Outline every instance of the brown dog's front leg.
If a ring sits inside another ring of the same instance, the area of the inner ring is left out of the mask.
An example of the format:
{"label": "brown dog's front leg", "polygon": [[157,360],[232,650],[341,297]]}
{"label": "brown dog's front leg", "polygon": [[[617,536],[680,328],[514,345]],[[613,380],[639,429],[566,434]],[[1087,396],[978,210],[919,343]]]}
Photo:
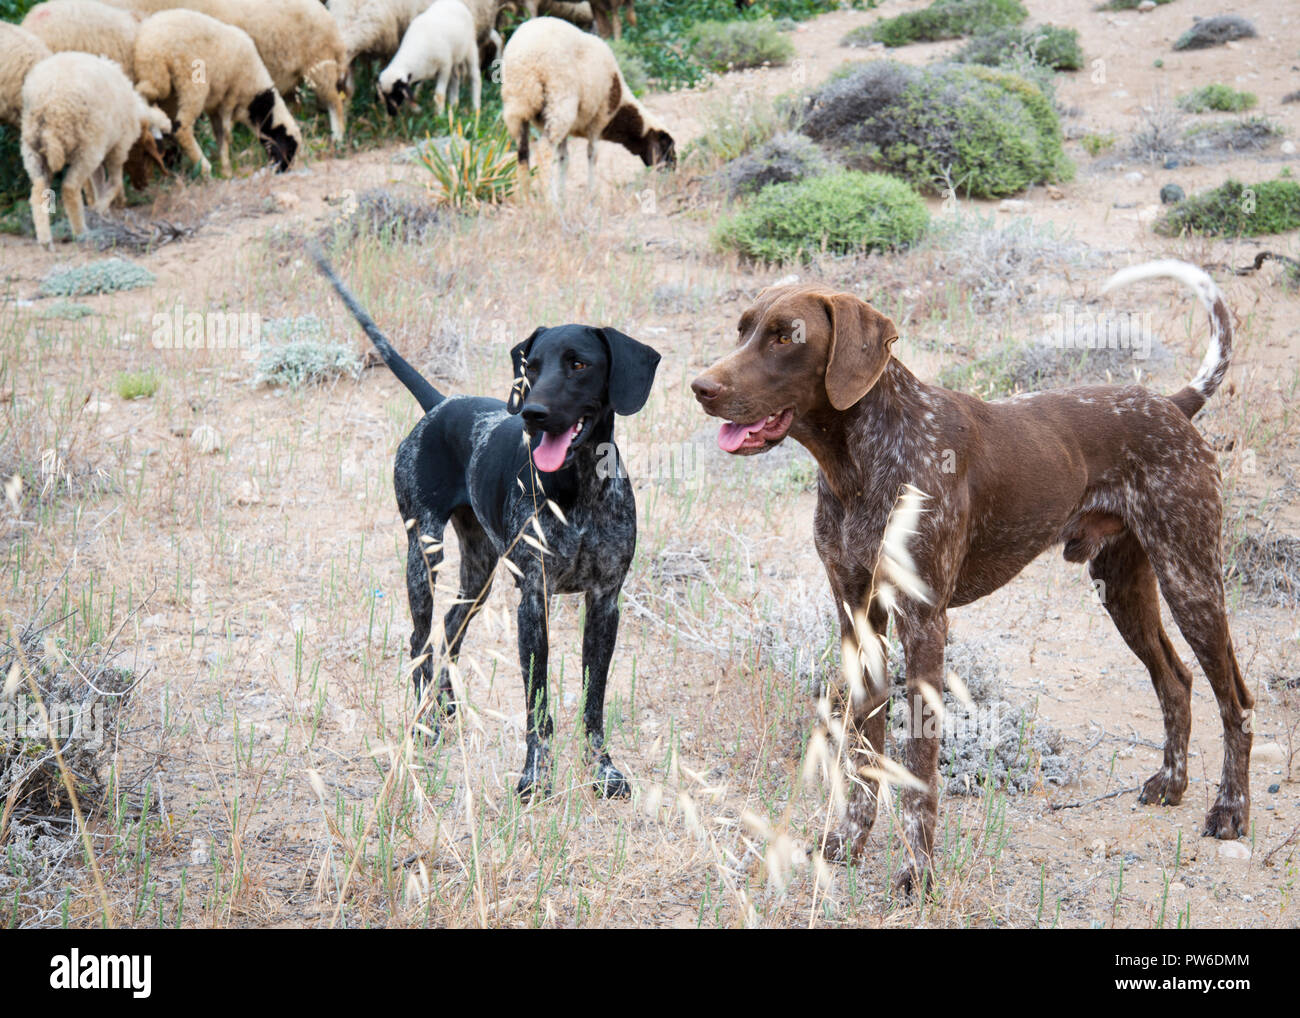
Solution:
{"label": "brown dog's front leg", "polygon": [[897,888],[904,894],[923,888],[933,889],[932,855],[937,814],[938,790],[938,761],[942,723],[941,715],[922,692],[922,686],[928,686],[941,698],[944,685],[944,651],[947,629],[946,612],[941,611],[919,618],[898,618],[898,629],[906,661],[908,734],[906,767],[925,785],[924,790],[910,787],[903,788],[901,798],[907,857],[896,881]]}

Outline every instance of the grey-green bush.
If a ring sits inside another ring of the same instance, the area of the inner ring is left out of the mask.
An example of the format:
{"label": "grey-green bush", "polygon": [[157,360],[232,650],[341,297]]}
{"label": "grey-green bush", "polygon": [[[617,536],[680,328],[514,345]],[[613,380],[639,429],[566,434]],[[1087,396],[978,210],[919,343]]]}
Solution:
{"label": "grey-green bush", "polygon": [[71,266],[53,270],[40,284],[39,291],[43,296],[73,297],[108,293],[152,285],[156,278],[152,272],[127,260],[119,258],[108,258],[81,266]]}
{"label": "grey-green bush", "polygon": [[878,21],[850,32],[843,40],[844,45],[863,45],[877,40],[890,48],[917,42],[959,38],[977,31],[1021,23],[1029,14],[1018,0],[936,0],[929,7]]}
{"label": "grey-green bush", "polygon": [[725,187],[730,198],[754,193],[772,184],[802,180],[828,172],[833,165],[823,152],[808,138],[794,132],[783,132],[759,147],[729,162],[716,175],[715,179]]}
{"label": "grey-green bush", "polygon": [[1013,67],[1024,61],[1059,71],[1074,71],[1083,67],[1083,54],[1079,44],[1077,30],[1050,25],[1041,25],[1026,29],[1014,25],[982,32],[971,39],[953,58],[955,62],[977,64],[995,67]]}
{"label": "grey-green bush", "polygon": [[750,21],[699,22],[690,29],[689,46],[691,54],[698,62],[714,71],[736,70],[767,65],[780,66],[788,63],[796,53],[793,42],[770,20]]}
{"label": "grey-green bush", "polygon": [[873,61],[855,72],[830,81],[812,94],[800,131],[841,157],[851,168],[895,173],[920,189],[940,194],[948,178],[959,193],[978,198],[1010,196],[1034,184],[1069,178],[1074,170],[1063,149],[1059,120],[1051,103],[1038,87],[1018,75],[977,65],[943,64],[919,68],[892,61]]}
{"label": "grey-green bush", "polygon": [[921,197],[905,183],[885,175],[839,171],[801,181],[775,184],[763,189],[738,212],[722,221],[715,232],[715,243],[723,248],[736,250],[747,258],[767,262],[806,259],[820,251],[842,254],[900,248],[916,243],[928,225],[929,214]]}

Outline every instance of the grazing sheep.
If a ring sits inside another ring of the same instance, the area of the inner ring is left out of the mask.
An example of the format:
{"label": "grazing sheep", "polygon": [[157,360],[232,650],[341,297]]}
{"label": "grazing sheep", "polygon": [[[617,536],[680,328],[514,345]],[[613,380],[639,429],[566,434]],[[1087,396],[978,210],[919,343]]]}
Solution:
{"label": "grazing sheep", "polygon": [[28,31],[10,23],[0,22],[0,123],[7,123],[18,128],[21,123],[23,81],[31,68],[50,55],[50,50],[41,40]]}
{"label": "grazing sheep", "polygon": [[146,99],[162,104],[175,120],[177,140],[187,155],[200,166],[204,176],[209,176],[212,168],[200,149],[192,132],[199,116],[207,113],[218,145],[222,174],[230,176],[229,138],[235,120],[245,123],[255,132],[280,173],[289,167],[301,143],[301,135],[249,36],[240,29],[193,10],[179,9],[160,12],[145,20],[136,38],[135,59],[139,91]]}
{"label": "grazing sheep", "polygon": [[411,23],[395,56],[379,76],[379,92],[389,113],[394,115],[402,103],[412,96],[414,85],[436,77],[436,107],[441,113],[450,86],[453,110],[458,104],[459,80],[461,72],[470,77],[473,108],[477,114],[481,104],[481,80],[473,17],[462,0],[438,0]]}
{"label": "grazing sheep", "polygon": [[605,38],[621,39],[622,27],[620,16],[620,9],[626,11],[624,15],[630,27],[637,24],[633,0],[589,0],[598,34]]}
{"label": "grazing sheep", "polygon": [[502,74],[503,119],[517,146],[520,171],[528,167],[530,126],[535,123],[556,150],[559,162],[550,187],[556,204],[564,193],[568,137],[583,136],[588,140],[588,187],[595,188],[596,140],[616,141],[641,158],[647,166],[676,165],[674,140],[635,99],[623,78],[613,52],[604,41],[556,18],[539,18],[523,23],[505,47]]}
{"label": "grazing sheep", "polygon": [[186,9],[196,11],[243,30],[251,37],[276,89],[284,96],[291,96],[302,80],[309,83],[322,107],[328,111],[332,138],[342,141],[345,127],[344,99],[347,70],[347,51],[337,22],[319,0],[109,0],[117,6],[124,6],[147,15],[174,9]]}
{"label": "grazing sheep", "polygon": [[140,20],[137,15],[127,10],[94,0],[60,0],[37,4],[26,14],[21,26],[41,39],[52,52],[77,51],[101,55],[118,63],[129,78],[134,79],[133,48]]}
{"label": "grazing sheep", "polygon": [[400,47],[402,39],[411,22],[429,7],[433,0],[328,0],[327,7],[338,25],[350,67],[359,57],[373,56],[389,61]]}
{"label": "grazing sheep", "polygon": [[86,234],[81,191],[102,165],[107,187],[95,190],[95,211],[104,212],[123,191],[122,169],[129,152],[144,130],[163,131],[171,129],[166,115],[146,103],[116,62],[92,54],[70,51],[48,56],[28,72],[22,90],[21,156],[32,185],[30,202],[38,243],[49,246],[52,242],[50,219],[53,177],[66,167],[61,193],[74,236]]}

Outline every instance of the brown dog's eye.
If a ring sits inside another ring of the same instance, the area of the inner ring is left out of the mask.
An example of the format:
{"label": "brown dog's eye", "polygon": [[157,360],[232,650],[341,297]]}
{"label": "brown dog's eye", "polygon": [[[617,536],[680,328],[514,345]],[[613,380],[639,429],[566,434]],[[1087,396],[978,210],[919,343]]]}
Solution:
{"label": "brown dog's eye", "polygon": [[780,335],[776,341],[778,345],[788,345],[793,341],[789,335]]}

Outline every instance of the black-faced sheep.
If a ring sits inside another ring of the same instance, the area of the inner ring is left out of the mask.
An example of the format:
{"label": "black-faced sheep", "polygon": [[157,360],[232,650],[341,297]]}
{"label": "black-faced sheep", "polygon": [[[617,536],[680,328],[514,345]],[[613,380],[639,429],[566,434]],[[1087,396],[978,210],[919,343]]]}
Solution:
{"label": "black-faced sheep", "polygon": [[379,77],[379,92],[390,114],[394,114],[419,82],[436,78],[436,107],[441,113],[450,86],[453,110],[458,103],[460,74],[468,74],[471,84],[473,109],[478,113],[481,103],[481,80],[473,16],[461,0],[438,0],[411,23],[395,56]]}
{"label": "black-faced sheep", "polygon": [[0,22],[0,123],[8,123],[17,128],[21,125],[22,89],[24,80],[29,71],[38,63],[50,55],[50,50],[41,40],[28,31],[10,23]]}
{"label": "black-faced sheep", "polygon": [[77,51],[100,55],[117,62],[129,78],[134,79],[133,47],[141,18],[130,11],[93,0],[59,0],[37,4],[29,11],[21,25],[43,41],[52,52]]}
{"label": "black-faced sheep", "polygon": [[148,100],[159,103],[174,118],[176,138],[187,155],[199,165],[206,177],[212,170],[194,138],[193,129],[198,117],[207,113],[218,145],[222,174],[230,176],[229,138],[235,119],[248,125],[258,136],[278,172],[288,168],[301,144],[301,135],[249,36],[240,29],[195,11],[178,9],[159,12],[144,21],[137,36],[135,58],[139,92]]}
{"label": "black-faced sheep", "polygon": [[22,93],[21,155],[32,185],[31,206],[38,244],[51,245],[52,182],[55,174],[66,169],[61,192],[73,234],[79,238],[86,232],[81,191],[102,166],[106,187],[95,191],[95,210],[104,212],[123,191],[122,169],[128,154],[143,130],[166,131],[170,126],[167,116],[145,103],[118,63],[92,54],[70,51],[51,55],[33,67],[25,78]]}
{"label": "black-faced sheep", "polygon": [[588,186],[594,189],[597,140],[617,142],[641,158],[648,167],[676,165],[675,141],[632,96],[612,51],[604,41],[556,18],[539,18],[523,23],[505,47],[502,72],[503,119],[517,147],[520,170],[526,171],[529,161],[529,128],[534,123],[556,150],[557,164],[550,188],[557,204],[564,193],[568,137],[583,136],[588,140]]}

